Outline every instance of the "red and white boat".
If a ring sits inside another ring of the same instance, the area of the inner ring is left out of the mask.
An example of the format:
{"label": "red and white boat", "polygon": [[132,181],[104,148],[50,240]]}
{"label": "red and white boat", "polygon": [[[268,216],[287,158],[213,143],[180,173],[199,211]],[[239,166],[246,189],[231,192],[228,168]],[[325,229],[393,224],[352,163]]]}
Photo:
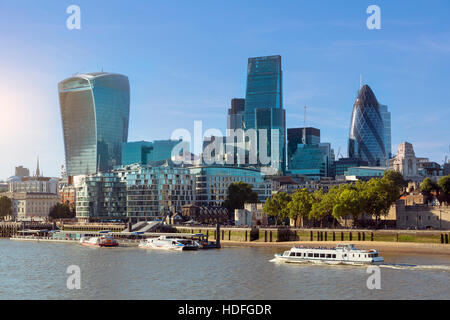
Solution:
{"label": "red and white boat", "polygon": [[80,244],[85,246],[102,247],[117,247],[119,244],[117,240],[110,236],[103,236],[99,237],[82,237],[80,240]]}

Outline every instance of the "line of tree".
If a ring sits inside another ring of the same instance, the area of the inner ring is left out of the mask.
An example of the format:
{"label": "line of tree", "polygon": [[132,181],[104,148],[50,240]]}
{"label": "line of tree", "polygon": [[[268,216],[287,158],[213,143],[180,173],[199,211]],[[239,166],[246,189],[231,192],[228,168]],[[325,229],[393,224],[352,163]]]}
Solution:
{"label": "line of tree", "polygon": [[322,225],[325,218],[332,217],[334,221],[351,216],[355,224],[364,213],[375,218],[377,225],[380,217],[388,214],[390,206],[400,197],[402,188],[406,187],[407,183],[399,172],[391,171],[386,171],[382,178],[374,178],[366,182],[358,181],[352,184],[345,184],[332,187],[325,194],[321,189],[311,193],[306,189],[298,190],[291,195],[281,192],[266,200],[263,212],[275,218],[277,224],[281,221],[286,221],[288,218],[296,221],[300,220],[302,227],[304,218],[317,221]]}

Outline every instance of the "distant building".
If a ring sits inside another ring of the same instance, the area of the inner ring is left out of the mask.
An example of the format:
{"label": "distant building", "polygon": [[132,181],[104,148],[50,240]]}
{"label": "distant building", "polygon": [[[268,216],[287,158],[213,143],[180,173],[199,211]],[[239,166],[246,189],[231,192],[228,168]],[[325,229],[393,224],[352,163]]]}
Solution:
{"label": "distant building", "polygon": [[348,168],[346,172],[343,174],[345,175],[347,180],[368,180],[372,178],[381,178],[384,176],[384,172],[389,169],[388,168],[382,167],[370,167],[364,166],[366,167],[352,167]]}
{"label": "distant building", "polygon": [[245,103],[245,99],[243,99],[235,98],[231,100],[231,107],[228,111],[227,124],[227,129],[233,130],[240,129],[244,129],[244,125]]}
{"label": "distant building", "polygon": [[129,119],[130,90],[128,78],[124,75],[101,72],[96,72],[76,75],[60,82],[58,86],[65,150],[67,176],[88,175],[98,172],[105,172],[122,163],[121,158],[122,143],[127,142]]}
{"label": "distant building", "polygon": [[398,151],[396,155],[390,161],[390,167],[395,171],[399,172],[403,175],[405,179],[418,178],[418,158],[416,158],[412,143],[404,142],[398,146]]}
{"label": "distant building", "polygon": [[22,192],[8,192],[7,195],[12,200],[13,212],[14,219],[21,221],[24,220],[47,220],[51,209],[59,202],[59,198],[57,194],[53,193],[40,193],[32,192],[34,193]]}
{"label": "distant building", "polygon": [[187,204],[182,207],[182,217],[186,220],[190,220],[201,223],[206,224],[211,224],[224,223],[229,221],[230,217],[227,209],[223,207],[217,206],[213,207],[209,206],[198,206],[194,204]]}
{"label": "distant building", "polygon": [[72,204],[76,204],[76,190],[74,186],[72,185],[64,185],[59,188],[59,193],[60,201],[61,203]]}
{"label": "distant building", "polygon": [[387,106],[382,104],[379,104],[379,108],[381,117],[383,121],[384,133],[384,141],[386,156],[386,161],[385,165],[388,166],[389,164],[389,159],[392,158],[391,136],[391,114],[388,110]]}
{"label": "distant building", "polygon": [[15,167],[15,176],[20,177],[26,177],[30,176],[30,172],[29,169],[25,168],[22,166],[17,166],[19,167]]}
{"label": "distant building", "polygon": [[153,161],[163,161],[171,159],[171,155],[173,148],[182,140],[157,140],[152,142],[143,141],[135,142],[129,142],[123,143],[122,148],[122,165],[128,165],[138,163],[142,165],[146,165]]}
{"label": "distant building", "polygon": [[443,175],[443,170],[439,164],[435,162],[428,161],[426,162],[419,162],[418,165],[418,171],[420,175],[427,177],[438,177]]}
{"label": "distant building", "polygon": [[305,128],[288,128],[287,131],[288,158],[288,168],[290,163],[291,159],[295,153],[299,144],[306,144],[311,145],[320,143],[320,129],[315,128],[311,127],[307,127]]}
{"label": "distant building", "polygon": [[318,144],[299,144],[295,152],[289,160],[288,174],[303,175],[309,179],[314,180],[319,180],[322,178],[332,176],[332,166],[334,162],[334,152],[329,143],[320,143]]}
{"label": "distant building", "polygon": [[351,167],[355,167],[368,166],[368,162],[357,158],[342,158],[334,162],[333,167],[333,174],[335,177],[344,176],[345,172]]}
{"label": "distant building", "polygon": [[446,175],[450,175],[450,162],[446,163],[444,165],[443,171],[443,175],[448,176]]}
{"label": "distant building", "polygon": [[197,206],[222,206],[226,199],[228,194],[228,188],[230,184],[242,181],[251,185],[253,191],[257,193],[260,202],[265,202],[266,198],[270,197],[274,189],[275,181],[268,179],[261,173],[260,169],[245,167],[223,166],[213,165],[211,166],[199,166],[188,168],[195,181],[195,193],[196,197],[195,202]]}
{"label": "distant building", "polygon": [[267,215],[263,213],[264,203],[244,203],[244,209],[236,209],[234,219],[236,226],[247,226],[251,227],[259,225],[267,225],[268,223]]}
{"label": "distant building", "polygon": [[124,166],[117,171],[120,177],[126,181],[126,212],[127,218],[134,220],[152,220],[163,219],[170,214],[181,213],[183,206],[191,203],[195,201],[194,186],[194,181],[188,168],[178,167],[167,165],[157,167],[143,166]]}
{"label": "distant building", "polygon": [[[250,58],[248,60],[247,82],[245,102],[245,108],[244,125],[246,130],[251,129],[259,130],[264,129],[268,131],[267,138],[267,151],[266,155],[271,158],[271,164],[262,166],[274,168],[277,174],[284,174],[286,167],[286,127],[285,110],[283,109],[282,88],[282,77],[281,56],[276,55],[274,56],[269,56]],[[275,135],[278,130],[278,147],[273,150],[277,153],[272,155],[272,141],[271,137]],[[261,142],[258,134],[257,141],[257,150],[260,149]],[[262,157],[258,156],[259,161]]]}
{"label": "distant building", "polygon": [[379,104],[372,90],[368,85],[364,85],[359,92],[358,96],[354,104],[351,120],[348,150],[349,158],[357,158],[368,162],[370,166],[386,166],[386,162],[387,156],[385,148],[386,144],[385,137],[384,123],[387,119],[386,113],[384,120],[380,109]]}
{"label": "distant building", "polygon": [[127,201],[126,184],[113,172],[109,172],[90,175],[74,176],[74,185],[76,192],[76,217],[79,222],[87,222],[105,219],[122,219],[126,218],[126,199]]}
{"label": "distant building", "polygon": [[19,180],[10,180],[8,184],[9,186],[9,192],[15,192],[36,193],[45,193],[58,194],[58,180],[48,177],[24,177]]}

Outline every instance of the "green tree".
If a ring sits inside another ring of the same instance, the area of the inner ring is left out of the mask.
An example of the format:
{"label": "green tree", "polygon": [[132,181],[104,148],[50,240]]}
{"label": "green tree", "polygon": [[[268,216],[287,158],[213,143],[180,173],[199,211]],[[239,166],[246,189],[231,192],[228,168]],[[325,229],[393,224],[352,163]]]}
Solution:
{"label": "green tree", "polygon": [[438,181],[438,186],[442,191],[444,195],[449,196],[450,194],[450,175],[446,175],[448,176],[441,177]]}
{"label": "green tree", "polygon": [[277,226],[279,221],[283,221],[289,217],[289,212],[288,205],[291,200],[291,196],[284,192],[279,192],[274,195],[270,198],[267,198],[265,204],[263,208],[263,213],[264,213],[275,218]]}
{"label": "green tree", "polygon": [[72,211],[68,204],[58,203],[50,209],[49,217],[51,220],[56,219],[68,219],[75,218],[75,211]]}
{"label": "green tree", "polygon": [[353,218],[353,223],[356,224],[357,219],[361,216],[364,208],[363,199],[358,191],[352,188],[347,188],[342,190],[339,194],[336,199],[336,204],[334,205],[332,214],[335,219],[344,218],[348,215],[351,215]]}
{"label": "green tree", "polygon": [[323,219],[328,216],[332,215],[334,206],[336,205],[338,196],[340,191],[338,187],[331,187],[327,193],[318,192],[316,191],[313,195],[313,202],[309,216],[310,219],[314,219],[323,223]]}
{"label": "green tree", "polygon": [[401,189],[407,187],[408,184],[401,173],[396,171],[391,170],[387,170],[384,174],[384,178],[388,180],[393,182],[397,187]]}
{"label": "green tree", "polygon": [[227,198],[224,203],[224,205],[228,210],[230,215],[233,215],[235,209],[243,209],[246,202],[254,203],[258,202],[258,194],[252,190],[252,185],[240,181],[239,182],[233,183],[229,185]]}
{"label": "green tree", "polygon": [[439,192],[439,185],[434,182],[429,178],[427,178],[421,183],[420,188],[421,190],[427,192],[427,193],[431,193],[433,191]]}
{"label": "green tree", "polygon": [[367,182],[364,187],[361,195],[363,199],[363,206],[364,212],[375,218],[377,226],[379,221],[379,220],[382,215],[387,215],[391,206],[400,196],[400,190],[396,184],[392,181],[388,179],[376,179],[374,178]]}
{"label": "green tree", "polygon": [[313,197],[310,192],[306,189],[302,189],[296,191],[293,195],[291,200],[287,205],[289,212],[289,218],[294,220],[295,226],[297,226],[297,220],[300,216],[302,220],[301,225],[303,227],[303,218],[307,217],[310,213],[313,202]]}
{"label": "green tree", "polygon": [[10,216],[12,215],[12,200],[9,198],[5,196],[1,196],[0,199],[0,219],[5,219]]}

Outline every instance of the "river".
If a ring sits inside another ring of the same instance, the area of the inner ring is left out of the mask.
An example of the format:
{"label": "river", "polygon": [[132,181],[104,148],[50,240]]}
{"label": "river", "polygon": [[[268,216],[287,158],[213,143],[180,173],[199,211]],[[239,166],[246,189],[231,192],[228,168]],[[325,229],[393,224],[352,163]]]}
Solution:
{"label": "river", "polygon": [[[170,252],[141,249],[135,247],[123,248],[91,248],[73,244],[13,241],[0,238],[0,299],[259,299],[450,299],[450,255],[400,254],[383,254],[387,263],[380,268],[381,289],[368,290],[366,283],[369,276],[365,266],[335,266],[306,264],[298,265],[271,262],[273,254],[284,250],[276,248],[225,247],[219,250],[201,250],[194,252]],[[81,289],[68,289],[66,283],[69,276],[66,271],[69,265],[79,266],[81,273]]]}

